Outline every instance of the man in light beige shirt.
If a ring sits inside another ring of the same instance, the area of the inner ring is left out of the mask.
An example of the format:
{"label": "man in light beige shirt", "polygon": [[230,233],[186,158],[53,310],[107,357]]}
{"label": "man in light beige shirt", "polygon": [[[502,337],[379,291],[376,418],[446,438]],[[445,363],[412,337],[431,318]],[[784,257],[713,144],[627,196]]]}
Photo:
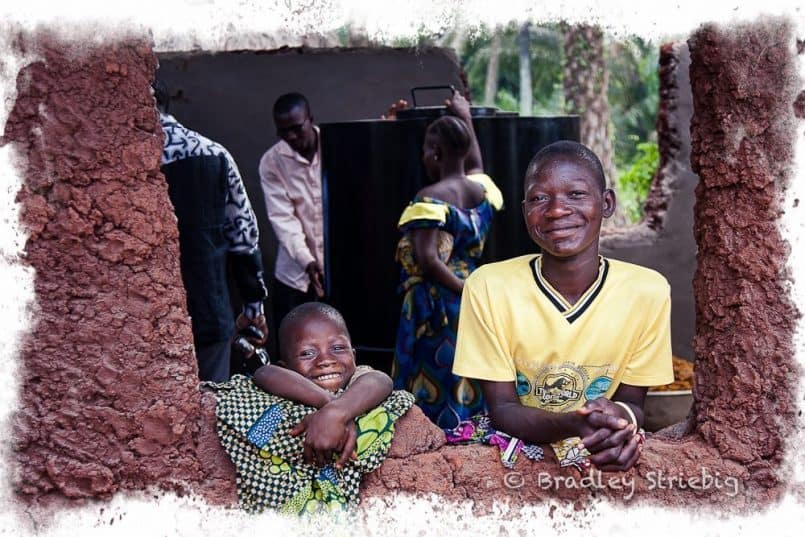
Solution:
{"label": "man in light beige shirt", "polygon": [[259,171],[268,217],[279,243],[275,266],[275,285],[272,303],[276,325],[295,306],[324,296],[323,237],[323,211],[321,195],[321,160],[318,128],[314,124],[307,99],[299,93],[289,93],[279,97],[272,108],[279,141],[264,154],[259,163]]}

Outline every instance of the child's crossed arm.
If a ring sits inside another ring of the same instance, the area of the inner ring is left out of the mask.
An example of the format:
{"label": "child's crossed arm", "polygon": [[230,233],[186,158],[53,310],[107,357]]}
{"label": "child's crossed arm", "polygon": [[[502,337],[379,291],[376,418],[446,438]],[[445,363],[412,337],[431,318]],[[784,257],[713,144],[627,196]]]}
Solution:
{"label": "child's crossed arm", "polygon": [[357,374],[346,387],[344,392],[340,397],[322,388],[295,371],[274,365],[266,365],[257,370],[253,381],[262,389],[277,396],[317,408],[317,411],[306,416],[290,433],[294,436],[305,433],[303,460],[323,467],[331,463],[335,454],[339,455],[336,464],[337,469],[343,466],[353,454],[356,448],[357,432],[354,419],[381,404],[391,393],[393,386],[391,379],[385,374],[379,371],[369,370]]}

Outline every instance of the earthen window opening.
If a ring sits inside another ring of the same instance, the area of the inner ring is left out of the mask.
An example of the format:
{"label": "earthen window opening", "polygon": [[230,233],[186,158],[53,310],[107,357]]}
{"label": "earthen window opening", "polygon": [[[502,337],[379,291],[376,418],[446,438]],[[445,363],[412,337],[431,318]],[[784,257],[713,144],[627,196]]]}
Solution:
{"label": "earthen window opening", "polygon": [[[15,489],[25,501],[108,499],[119,491],[149,488],[193,490],[218,503],[234,503],[234,477],[216,445],[211,399],[199,391],[194,372],[190,331],[178,282],[177,234],[159,167],[160,140],[149,84],[157,60],[149,44],[141,39],[81,48],[45,33],[26,36],[19,41],[45,59],[24,67],[18,78],[18,96],[5,127],[4,142],[14,144],[22,158],[21,220],[29,231],[25,261],[36,270],[35,287],[40,319],[21,346],[20,408],[14,426]],[[786,472],[780,472],[797,417],[792,338],[797,311],[786,296],[786,246],[777,229],[780,202],[793,158],[793,104],[800,89],[794,75],[793,29],[784,21],[772,19],[727,29],[709,25],[698,29],[689,40],[689,70],[681,48],[675,48],[677,74],[690,73],[690,163],[699,180],[695,193],[694,229],[698,258],[694,276],[696,332],[692,347],[697,359],[696,405],[690,420],[650,439],[633,473],[636,496],[675,505],[710,504],[745,511],[781,498],[786,488]],[[501,496],[522,504],[556,497],[585,502],[597,495],[623,501],[624,491],[606,487],[600,491],[506,487],[496,454],[480,447],[440,447],[419,422],[410,436],[401,433],[392,457],[363,484],[365,495],[385,498],[394,492],[436,492],[448,498],[488,502]],[[703,470],[739,481],[739,493],[732,497],[716,487],[700,491],[652,487],[651,475],[700,476]],[[671,266],[689,262],[671,240],[661,238],[675,220],[668,217],[658,239],[650,234],[607,238],[604,247],[621,252],[666,241]],[[563,474],[546,463],[522,463],[525,473]],[[411,479],[411,471],[427,467],[436,469],[426,481]],[[254,148],[267,145],[253,128]],[[674,211],[680,196],[669,198],[667,212]],[[693,197],[678,203],[691,209]],[[676,107],[685,108],[685,99],[678,96]],[[669,158],[666,171],[680,165]],[[745,133],[737,143],[730,134]],[[233,85],[238,77],[221,77]],[[684,148],[675,156],[684,162]]]}

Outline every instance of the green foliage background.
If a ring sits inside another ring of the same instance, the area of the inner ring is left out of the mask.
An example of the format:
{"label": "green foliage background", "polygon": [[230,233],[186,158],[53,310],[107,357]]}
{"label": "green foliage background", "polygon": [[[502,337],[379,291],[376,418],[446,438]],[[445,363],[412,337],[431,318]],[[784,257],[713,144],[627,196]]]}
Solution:
{"label": "green foliage background", "polygon": [[659,162],[659,150],[656,142],[643,142],[636,145],[637,153],[629,168],[624,172],[619,174],[618,187],[619,185],[618,200],[626,214],[632,222],[639,221],[643,213],[643,204],[649,191],[651,183]]}
{"label": "green foliage background", "polygon": [[[655,125],[658,103],[659,82],[658,75],[658,46],[638,37],[629,37],[624,39],[607,38],[606,46],[609,75],[608,95],[614,158],[618,174],[616,188],[619,200],[632,222],[639,221],[650,184],[658,163]],[[563,92],[564,36],[558,24],[545,24],[530,27],[530,51],[534,115],[560,115],[564,113],[564,99]],[[494,105],[503,110],[518,111],[519,82],[518,25],[512,24],[501,29],[501,47],[498,87]],[[492,33],[489,29],[480,29],[466,41],[461,57],[474,102],[479,103],[483,100]]]}
{"label": "green foliage background", "polygon": [[[558,25],[538,25],[531,28],[530,50],[534,111],[534,115],[554,115],[563,113],[564,102],[562,86],[563,44],[563,36]],[[518,111],[519,81],[519,58],[517,40],[519,27],[513,23],[502,29],[499,78],[495,106],[503,110]],[[482,29],[469,38],[461,55],[462,64],[466,72],[474,102],[480,103],[483,99],[492,32],[487,29]]]}

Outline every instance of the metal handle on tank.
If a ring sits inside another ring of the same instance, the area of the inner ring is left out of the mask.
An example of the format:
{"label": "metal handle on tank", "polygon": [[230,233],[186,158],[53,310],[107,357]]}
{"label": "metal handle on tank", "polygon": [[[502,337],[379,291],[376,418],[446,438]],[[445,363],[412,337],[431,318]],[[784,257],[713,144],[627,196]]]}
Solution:
{"label": "metal handle on tank", "polygon": [[445,89],[449,89],[453,92],[457,91],[453,85],[434,85],[430,86],[423,86],[413,87],[411,90],[411,94],[413,106],[415,109],[417,106],[415,92],[419,90],[428,90]]}

